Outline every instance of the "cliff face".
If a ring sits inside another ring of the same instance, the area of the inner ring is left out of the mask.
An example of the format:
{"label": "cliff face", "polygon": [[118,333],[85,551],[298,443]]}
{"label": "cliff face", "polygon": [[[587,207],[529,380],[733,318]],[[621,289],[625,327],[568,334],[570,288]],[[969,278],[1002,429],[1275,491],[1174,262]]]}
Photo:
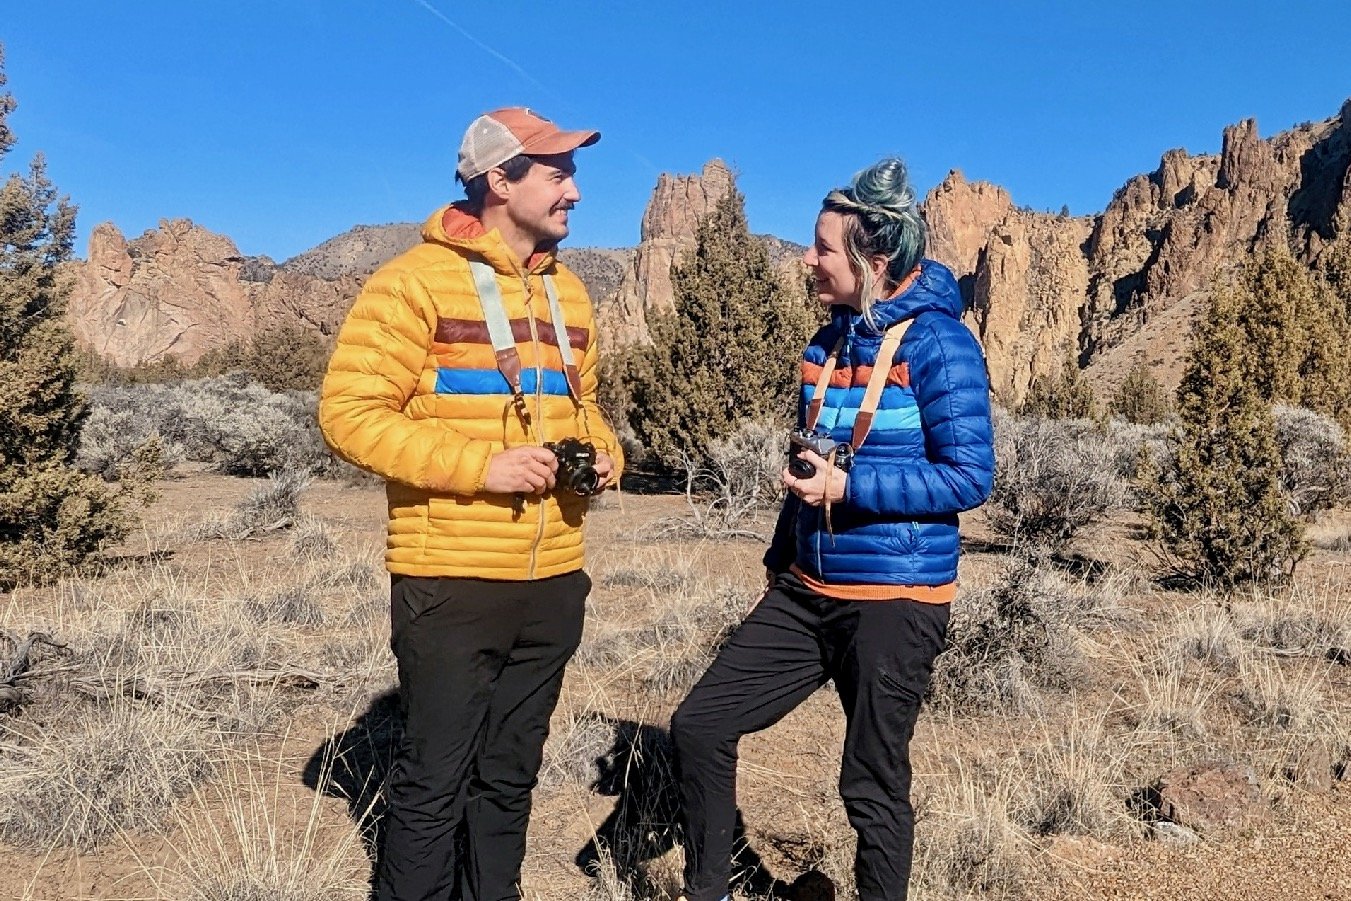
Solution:
{"label": "cliff face", "polygon": [[247,341],[261,329],[278,326],[308,326],[328,335],[336,331],[360,285],[354,274],[336,273],[330,279],[287,269],[264,257],[244,257],[229,238],[211,232],[184,219],[162,221],[159,227],[129,242],[111,223],[97,226],[91,234],[88,261],[75,267],[76,280],[67,314],[77,341],[119,366],[131,366],[173,355],[189,365],[208,350],[235,341]]}
{"label": "cliff face", "polygon": [[[1201,157],[1170,149],[1154,172],[1129,179],[1101,214],[1085,218],[1020,210],[1006,190],[952,173],[925,198],[930,255],[953,268],[969,305],[966,321],[986,346],[994,386],[1007,403],[1019,401],[1036,375],[1052,371],[1071,353],[1110,381],[1129,366],[1128,355],[1155,365],[1163,382],[1174,381],[1192,309],[1213,280],[1275,241],[1288,241],[1311,266],[1337,236],[1351,227],[1351,108],[1349,101],[1338,116],[1262,140],[1251,119],[1225,129],[1222,153]],[[335,332],[363,281],[376,267],[418,240],[417,225],[360,226],[280,265],[265,257],[243,257],[230,239],[183,220],[171,220],[129,242],[110,224],[94,229],[86,262],[74,264],[76,286],[69,303],[69,317],[80,342],[122,366],[175,354],[190,364],[208,349],[275,325],[305,325],[326,334]],[[596,301],[602,330],[609,343],[647,340],[647,314],[672,306],[671,265],[693,247],[698,224],[735,185],[727,166],[715,158],[697,175],[661,175],[643,217],[641,242],[636,249],[564,249],[559,256],[582,276]],[[787,286],[802,283],[801,247],[765,235],[762,239]]]}
{"label": "cliff face", "polygon": [[[1174,314],[1173,307],[1193,308],[1197,295],[1237,265],[1276,242],[1289,241],[1311,266],[1351,216],[1351,101],[1337,117],[1262,140],[1252,119],[1226,128],[1220,155],[1190,156],[1183,150],[1168,150],[1156,171],[1130,179],[1101,214],[1090,218],[1055,216],[1016,209],[1001,188],[967,182],[955,172],[929,194],[925,206],[931,233],[930,254],[953,267],[973,308],[967,319],[986,346],[994,385],[1006,402],[1017,403],[1035,375],[1053,370],[1072,351],[1083,364],[1118,357],[1125,342],[1139,346],[1138,333],[1185,328],[1188,318]],[[1157,340],[1177,344],[1162,331]]]}

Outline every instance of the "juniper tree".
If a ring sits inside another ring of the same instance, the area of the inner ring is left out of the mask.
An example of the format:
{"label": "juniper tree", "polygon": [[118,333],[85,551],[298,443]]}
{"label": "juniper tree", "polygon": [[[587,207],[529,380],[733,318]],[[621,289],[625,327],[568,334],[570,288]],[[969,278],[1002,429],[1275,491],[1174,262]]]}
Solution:
{"label": "juniper tree", "polygon": [[1072,353],[1067,353],[1059,373],[1040,375],[1033,380],[1028,393],[1018,410],[1019,414],[1054,419],[1091,419],[1097,417],[1097,405],[1093,390],[1084,378]]}
{"label": "juniper tree", "polygon": [[654,462],[671,469],[705,462],[710,441],[729,435],[739,419],[777,417],[787,425],[795,406],[800,380],[799,352],[814,330],[815,316],[801,289],[785,290],[762,244],[749,233],[741,195],[733,188],[698,227],[694,250],[673,265],[674,310],[650,318],[651,346],[631,349],[626,360],[630,425],[639,444]]}
{"label": "juniper tree", "polygon": [[1113,395],[1108,405],[1110,413],[1130,423],[1146,425],[1153,425],[1166,421],[1171,414],[1171,405],[1167,393],[1154,377],[1149,368],[1144,362],[1137,362],[1132,368]]}
{"label": "juniper tree", "polygon": [[1346,309],[1327,280],[1295,259],[1283,244],[1245,265],[1234,285],[1238,319],[1249,343],[1246,354],[1250,362],[1250,375],[1268,402],[1288,402],[1332,416],[1346,425],[1351,425],[1351,358],[1345,346],[1348,331]]}
{"label": "juniper tree", "polygon": [[[81,426],[89,411],[75,388],[75,361],[71,335],[63,319],[67,285],[59,266],[70,258],[76,209],[49,182],[42,156],[36,156],[25,174],[12,173],[0,188],[0,588],[8,589],[18,582],[58,574],[86,558],[105,542],[125,535],[125,519],[115,496],[97,477],[77,470],[74,465]],[[11,94],[0,94],[0,161],[16,142],[6,120],[16,106]],[[0,89],[6,84],[0,55]]]}
{"label": "juniper tree", "polygon": [[1171,444],[1174,466],[1146,468],[1143,489],[1155,533],[1188,574],[1226,589],[1245,582],[1270,580],[1289,573],[1304,551],[1300,527],[1291,514],[1280,483],[1282,464],[1270,405],[1252,375],[1252,337],[1246,332],[1242,316],[1245,301],[1242,288],[1229,285],[1214,288],[1206,311],[1194,328],[1188,366],[1177,395],[1180,428]]}

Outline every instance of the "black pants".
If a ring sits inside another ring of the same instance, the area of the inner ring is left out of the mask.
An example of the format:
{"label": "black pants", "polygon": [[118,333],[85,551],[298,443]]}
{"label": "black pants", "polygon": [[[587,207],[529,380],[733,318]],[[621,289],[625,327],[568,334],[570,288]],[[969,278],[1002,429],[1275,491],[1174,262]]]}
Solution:
{"label": "black pants", "polygon": [[531,801],[550,719],[559,697],[564,669],[580,641],[590,579],[581,571],[549,579],[518,582],[395,576],[392,582],[391,644],[397,659],[406,732],[396,752],[387,788],[387,833],[375,886],[378,901],[514,901],[519,898],[519,881]]}
{"label": "black pants", "polygon": [[735,774],[739,738],[773,725],[832,677],[835,681],[847,721],[839,788],[850,821],[858,835],[855,871],[860,901],[906,899],[911,865],[914,817],[910,801],[911,768],[908,747],[934,659],[945,643],[949,606],[905,601],[837,602],[810,591],[791,574],[782,575],[732,636],[672,718],[671,730],[678,756],[686,845],[685,894],[692,901],[717,901],[729,892],[731,842],[736,815]]}

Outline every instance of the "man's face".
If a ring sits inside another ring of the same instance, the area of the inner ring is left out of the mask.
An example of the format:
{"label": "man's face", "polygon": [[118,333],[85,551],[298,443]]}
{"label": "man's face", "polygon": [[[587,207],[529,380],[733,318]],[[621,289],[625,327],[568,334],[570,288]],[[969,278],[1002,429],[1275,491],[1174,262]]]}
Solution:
{"label": "man's face", "polygon": [[551,249],[569,234],[568,212],[580,199],[580,193],[575,182],[575,167],[571,153],[553,156],[535,157],[534,163],[520,181],[511,184],[506,200],[506,213],[519,232],[534,239],[536,250]]}

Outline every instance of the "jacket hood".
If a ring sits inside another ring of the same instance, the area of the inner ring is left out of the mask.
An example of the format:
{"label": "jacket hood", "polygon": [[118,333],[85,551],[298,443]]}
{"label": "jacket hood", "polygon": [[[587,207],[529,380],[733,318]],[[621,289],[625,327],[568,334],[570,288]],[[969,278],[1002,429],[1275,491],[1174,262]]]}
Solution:
{"label": "jacket hood", "polygon": [[920,273],[904,291],[893,297],[877,301],[873,307],[873,317],[876,327],[870,326],[860,312],[841,306],[834,307],[835,314],[847,316],[857,333],[877,335],[899,322],[926,312],[938,311],[960,321],[963,310],[963,303],[958,283],[949,269],[938,261],[923,259],[920,264]]}
{"label": "jacket hood", "polygon": [[457,203],[443,206],[431,214],[422,227],[421,236],[424,241],[446,245],[467,255],[480,257],[500,273],[512,275],[533,274],[550,271],[554,266],[556,255],[553,251],[535,253],[522,265],[503,241],[498,229],[486,230],[480,219]]}

